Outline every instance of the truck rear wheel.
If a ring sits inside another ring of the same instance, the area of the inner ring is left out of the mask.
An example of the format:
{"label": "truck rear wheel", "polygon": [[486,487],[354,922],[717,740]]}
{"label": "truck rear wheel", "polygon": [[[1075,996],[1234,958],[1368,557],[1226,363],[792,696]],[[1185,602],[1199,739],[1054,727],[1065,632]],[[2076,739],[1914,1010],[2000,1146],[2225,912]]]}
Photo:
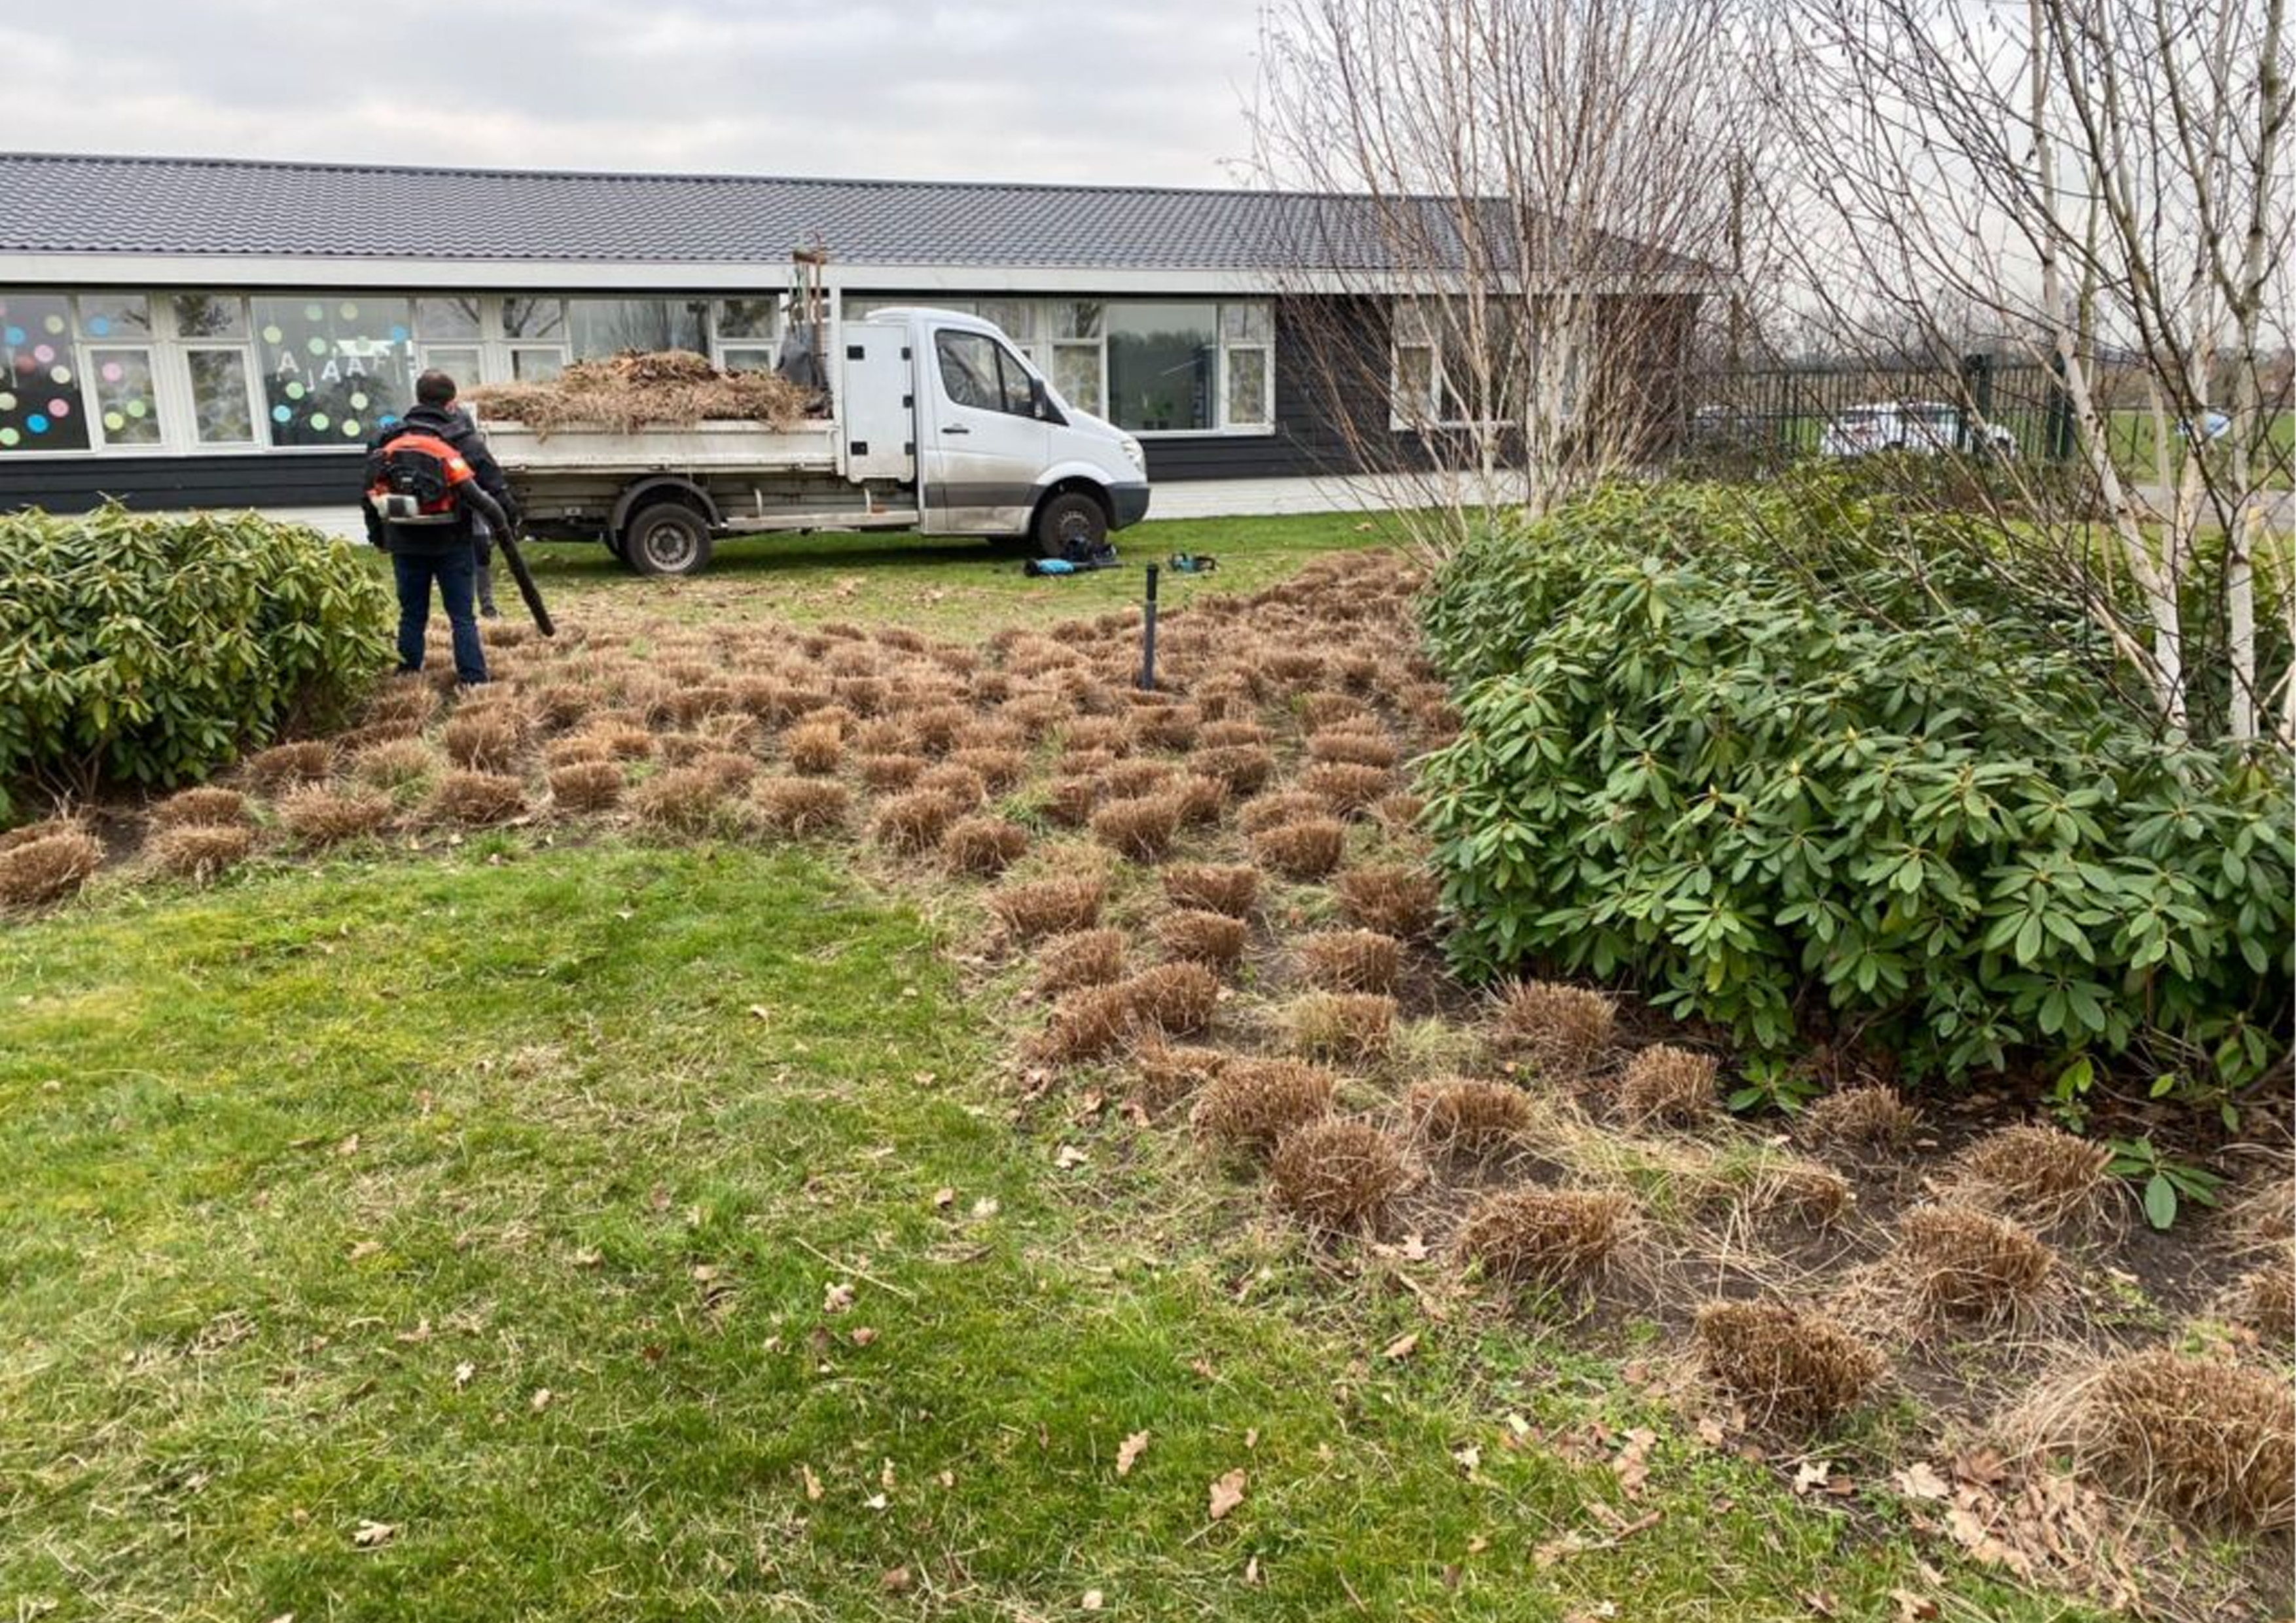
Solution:
{"label": "truck rear wheel", "polygon": [[1087,553],[1099,548],[1108,534],[1108,513],[1100,502],[1091,496],[1076,490],[1051,496],[1037,512],[1033,534],[1041,557],[1056,558],[1069,554],[1072,548]]}
{"label": "truck rear wheel", "polygon": [[639,574],[656,577],[696,575],[707,568],[712,551],[712,540],[707,519],[692,508],[675,502],[660,502],[642,508],[623,527],[619,551],[626,561]]}

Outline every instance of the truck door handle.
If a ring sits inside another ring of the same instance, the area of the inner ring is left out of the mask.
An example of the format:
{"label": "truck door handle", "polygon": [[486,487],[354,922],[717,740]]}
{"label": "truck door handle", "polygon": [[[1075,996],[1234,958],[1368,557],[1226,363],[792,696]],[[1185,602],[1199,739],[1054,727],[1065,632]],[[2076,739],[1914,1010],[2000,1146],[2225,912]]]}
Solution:
{"label": "truck door handle", "polygon": [[969,435],[971,430],[967,426],[961,424],[953,424],[945,427],[941,431],[945,436],[964,435]]}

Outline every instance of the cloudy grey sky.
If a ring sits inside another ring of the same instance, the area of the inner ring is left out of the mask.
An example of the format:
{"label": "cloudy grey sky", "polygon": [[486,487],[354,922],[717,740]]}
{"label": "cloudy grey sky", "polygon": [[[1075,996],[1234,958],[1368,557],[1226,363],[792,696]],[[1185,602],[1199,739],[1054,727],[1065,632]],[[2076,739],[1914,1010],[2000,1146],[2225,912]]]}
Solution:
{"label": "cloudy grey sky", "polygon": [[1250,146],[1243,109],[1255,77],[1255,0],[843,0],[802,6],[791,0],[393,0],[390,4],[282,4],[274,0],[86,0],[0,11],[0,49],[17,111],[0,136],[4,150],[185,154],[529,167],[1205,185],[1225,184]]}

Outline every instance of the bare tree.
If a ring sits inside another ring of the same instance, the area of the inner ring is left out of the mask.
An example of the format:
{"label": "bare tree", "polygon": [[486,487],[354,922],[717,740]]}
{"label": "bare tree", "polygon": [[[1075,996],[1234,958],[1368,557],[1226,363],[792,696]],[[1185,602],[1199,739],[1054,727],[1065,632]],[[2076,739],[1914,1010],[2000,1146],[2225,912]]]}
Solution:
{"label": "bare tree", "polygon": [[2296,638],[2296,602],[2284,550],[2267,574],[2284,636],[2259,638],[2258,548],[2288,513],[2287,390],[2276,358],[2289,347],[2296,200],[2287,130],[2291,110],[2286,0],[2024,0],[2016,6],[1972,6],[1956,0],[1784,0],[1771,96],[1796,152],[1772,194],[1808,298],[1841,312],[1862,299],[1881,314],[1844,324],[1877,343],[1883,324],[1968,310],[2055,375],[2075,434],[2083,500],[2053,502],[2030,475],[2001,528],[2004,560],[2076,594],[2144,686],[2166,728],[2188,735],[2296,740],[2286,638]]}
{"label": "bare tree", "polygon": [[1256,167],[1267,184],[1311,193],[1297,212],[1302,275],[1291,289],[1295,344],[1349,464],[1383,476],[1425,520],[1421,538],[1442,546],[1488,514],[1521,507],[1539,511],[1592,481],[1644,463],[1683,419],[1680,367],[1703,307],[1741,340],[1759,324],[1744,203],[1762,159],[1751,81],[1735,68],[1740,25],[1729,0],[1276,0],[1265,22]]}

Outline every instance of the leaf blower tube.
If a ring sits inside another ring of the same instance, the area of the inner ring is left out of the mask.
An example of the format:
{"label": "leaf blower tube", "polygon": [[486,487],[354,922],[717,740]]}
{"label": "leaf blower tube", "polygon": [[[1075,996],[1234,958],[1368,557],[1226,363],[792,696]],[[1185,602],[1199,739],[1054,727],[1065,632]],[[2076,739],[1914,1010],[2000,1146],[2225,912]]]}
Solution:
{"label": "leaf blower tube", "polygon": [[496,542],[537,629],[545,637],[554,636],[554,624],[536,583],[520,550],[514,530],[506,529],[496,537]]}

